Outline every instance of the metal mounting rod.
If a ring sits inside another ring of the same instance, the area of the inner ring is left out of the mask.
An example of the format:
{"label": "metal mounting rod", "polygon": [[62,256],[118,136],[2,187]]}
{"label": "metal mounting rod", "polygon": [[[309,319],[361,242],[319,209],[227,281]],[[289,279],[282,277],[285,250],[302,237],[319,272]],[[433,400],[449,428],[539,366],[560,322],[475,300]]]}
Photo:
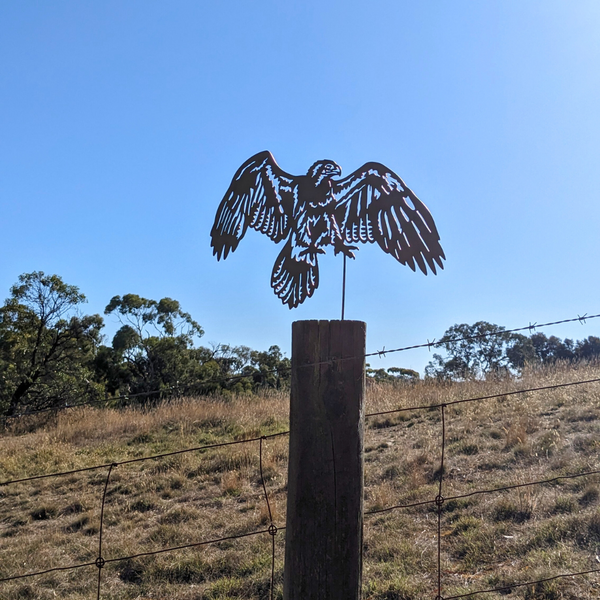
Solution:
{"label": "metal mounting rod", "polygon": [[343,271],[342,294],[342,303],[341,318],[342,322],[344,320],[345,312],[345,302],[346,280],[346,255],[344,255],[343,258]]}

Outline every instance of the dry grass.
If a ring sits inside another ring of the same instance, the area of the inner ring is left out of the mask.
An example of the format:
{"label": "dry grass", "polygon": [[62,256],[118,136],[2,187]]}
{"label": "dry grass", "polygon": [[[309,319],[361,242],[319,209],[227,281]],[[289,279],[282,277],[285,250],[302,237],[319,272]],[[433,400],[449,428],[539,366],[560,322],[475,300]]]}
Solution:
{"label": "dry grass", "polygon": [[[600,478],[589,476],[542,485],[445,501],[442,511],[442,565],[445,596],[599,567],[600,543]],[[200,451],[113,467],[108,487],[103,534],[103,555],[109,559],[263,529],[269,521],[259,470],[259,442]],[[27,422],[0,437],[0,481],[73,469],[287,430],[288,404],[284,394],[257,397],[182,400],[146,410],[98,410],[88,408],[64,412],[34,432]],[[443,496],[452,496],[600,468],[600,384],[590,384],[456,405],[446,409],[446,449]],[[108,468],[0,487],[0,578],[19,573],[94,561],[97,555],[100,505]],[[270,571],[270,536],[258,536],[107,564],[102,573],[102,599],[226,600],[236,598],[268,598]],[[434,498],[439,484],[441,419],[439,409],[424,409],[368,418],[365,439],[365,506],[367,511]],[[365,600],[413,600],[436,597],[437,515],[435,506],[429,505],[365,516]],[[555,368],[528,373],[519,381],[508,380],[446,385],[424,382],[396,387],[375,385],[368,389],[367,412],[436,404],[465,398],[507,393],[516,389],[598,377],[600,369],[590,364],[573,368]],[[61,598],[79,600],[95,597],[97,569],[93,566],[0,584],[1,600]],[[286,503],[287,436],[264,441],[263,471],[276,524],[284,525]],[[599,576],[585,576],[514,589],[510,598],[579,600],[599,597]],[[281,596],[284,533],[276,535],[277,598]],[[499,592],[475,596],[488,600],[504,598]]]}

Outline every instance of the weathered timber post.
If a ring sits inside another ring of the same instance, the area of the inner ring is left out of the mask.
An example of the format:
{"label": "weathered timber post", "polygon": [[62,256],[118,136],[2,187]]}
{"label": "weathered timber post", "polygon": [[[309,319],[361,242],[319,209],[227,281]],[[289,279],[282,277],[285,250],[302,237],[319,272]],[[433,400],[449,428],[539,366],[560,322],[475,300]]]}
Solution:
{"label": "weathered timber post", "polygon": [[284,600],[359,600],[361,594],[363,506],[363,443],[366,323],[356,321],[313,321],[294,321],[292,328],[292,372],[290,418],[290,445],[284,581]]}

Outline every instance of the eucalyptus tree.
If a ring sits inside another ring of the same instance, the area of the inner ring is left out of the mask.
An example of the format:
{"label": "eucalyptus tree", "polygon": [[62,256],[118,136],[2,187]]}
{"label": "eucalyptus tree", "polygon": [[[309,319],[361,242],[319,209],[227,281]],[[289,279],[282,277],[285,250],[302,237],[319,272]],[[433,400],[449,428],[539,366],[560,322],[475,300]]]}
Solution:
{"label": "eucalyptus tree", "polygon": [[509,361],[506,352],[513,338],[503,327],[484,321],[479,321],[471,325],[467,324],[456,324],[446,330],[442,338],[435,344],[436,348],[443,348],[446,353],[445,357],[437,353],[433,354],[433,359],[427,366],[425,371],[427,376],[442,379],[464,380],[484,377],[489,374],[497,374],[506,373],[509,365]]}
{"label": "eucalyptus tree", "polygon": [[9,416],[24,412],[55,407],[62,404],[78,402],[101,394],[102,386],[94,381],[93,363],[96,351],[101,341],[102,317],[98,315],[80,315],[80,308],[87,300],[76,286],[67,284],[57,275],[47,275],[41,271],[19,275],[18,282],[10,289],[10,295],[0,310],[0,407],[3,413]]}
{"label": "eucalyptus tree", "polygon": [[142,297],[136,294],[127,294],[123,296],[114,296],[104,310],[106,315],[116,315],[122,325],[112,339],[112,348],[103,348],[99,355],[98,368],[105,373],[108,389],[112,392],[125,390],[134,393],[153,392],[157,394],[175,392],[190,393],[198,382],[206,377],[206,370],[201,367],[208,357],[195,343],[205,332],[189,313],[182,311],[179,301],[166,297],[158,301]]}

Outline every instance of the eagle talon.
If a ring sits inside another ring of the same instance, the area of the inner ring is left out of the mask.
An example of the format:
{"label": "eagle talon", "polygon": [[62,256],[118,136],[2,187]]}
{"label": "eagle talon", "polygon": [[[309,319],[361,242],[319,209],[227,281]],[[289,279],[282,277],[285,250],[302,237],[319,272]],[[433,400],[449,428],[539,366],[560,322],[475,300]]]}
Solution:
{"label": "eagle talon", "polygon": [[304,257],[310,254],[314,255],[319,254],[323,254],[327,253],[321,248],[319,248],[313,245],[311,245],[306,248],[298,253],[299,258],[300,257]]}
{"label": "eagle talon", "polygon": [[334,255],[342,253],[349,258],[355,259],[355,256],[353,250],[358,250],[358,247],[354,246],[350,246],[341,242],[335,244],[334,249]]}

